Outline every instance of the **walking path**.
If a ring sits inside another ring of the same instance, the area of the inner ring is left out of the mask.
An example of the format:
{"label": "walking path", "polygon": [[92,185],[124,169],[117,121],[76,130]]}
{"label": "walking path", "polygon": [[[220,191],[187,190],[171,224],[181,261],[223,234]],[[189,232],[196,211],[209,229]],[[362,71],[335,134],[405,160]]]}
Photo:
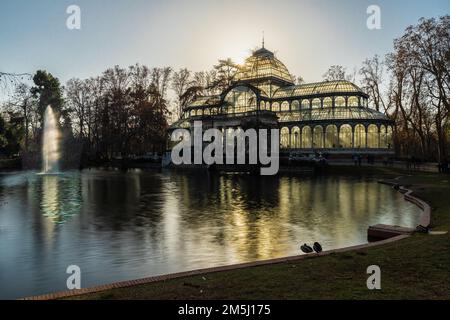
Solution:
{"label": "walking path", "polygon": [[[408,169],[412,172],[416,171],[429,172],[438,172],[438,164],[436,163],[430,162],[413,165],[411,165],[409,169],[407,162],[403,161],[395,161],[387,165],[380,161],[375,161],[374,164],[369,164],[366,160],[361,163],[361,167],[387,167],[403,169]],[[349,160],[340,160],[332,159],[334,160],[329,160],[328,164],[335,166],[350,166],[355,165],[353,161]]]}

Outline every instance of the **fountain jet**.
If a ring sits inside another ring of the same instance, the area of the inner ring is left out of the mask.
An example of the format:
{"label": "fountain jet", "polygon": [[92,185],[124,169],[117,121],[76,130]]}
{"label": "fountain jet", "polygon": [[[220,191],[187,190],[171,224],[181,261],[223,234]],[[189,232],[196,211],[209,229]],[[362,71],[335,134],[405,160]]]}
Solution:
{"label": "fountain jet", "polygon": [[56,117],[50,105],[45,109],[44,120],[43,140],[42,147],[42,173],[57,173],[59,169],[60,151],[59,149],[60,133]]}

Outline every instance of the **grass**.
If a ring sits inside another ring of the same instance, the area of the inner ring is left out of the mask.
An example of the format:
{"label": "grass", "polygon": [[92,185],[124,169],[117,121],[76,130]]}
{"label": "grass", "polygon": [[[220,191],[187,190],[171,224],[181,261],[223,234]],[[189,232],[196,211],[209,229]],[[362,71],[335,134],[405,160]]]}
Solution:
{"label": "grass", "polygon": [[[450,299],[450,233],[443,235],[424,235],[418,234],[406,239],[378,247],[373,247],[345,253],[337,253],[322,257],[312,257],[301,261],[246,268],[237,270],[212,273],[201,276],[194,276],[123,288],[114,289],[101,292],[72,297],[71,299]],[[391,179],[400,176],[399,182],[414,190],[415,195],[427,201],[433,208],[431,223],[435,230],[450,230],[450,176],[433,173],[410,173],[406,171],[389,167],[377,168],[339,167],[331,167],[328,174],[375,175],[382,178]],[[376,264],[381,267],[381,290],[368,290],[366,286],[367,275],[366,270],[368,266]]]}

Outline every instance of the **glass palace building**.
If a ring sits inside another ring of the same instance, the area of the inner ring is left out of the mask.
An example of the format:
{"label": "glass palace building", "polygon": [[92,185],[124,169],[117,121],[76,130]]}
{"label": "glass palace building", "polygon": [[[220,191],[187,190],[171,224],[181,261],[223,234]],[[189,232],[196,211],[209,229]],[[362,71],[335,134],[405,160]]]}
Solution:
{"label": "glass palace building", "polygon": [[267,128],[280,128],[280,149],[281,153],[309,154],[321,152],[331,157],[349,155],[357,153],[378,156],[394,154],[392,141],[393,123],[386,115],[368,107],[368,95],[357,86],[347,80],[332,81],[295,85],[290,73],[284,64],[275,57],[274,53],[262,47],[254,52],[238,70],[230,87],[218,95],[199,97],[184,107],[181,119],[172,125],[169,131],[179,128],[193,128],[193,121],[202,120],[204,130],[211,127],[221,129],[225,134],[228,129]]}

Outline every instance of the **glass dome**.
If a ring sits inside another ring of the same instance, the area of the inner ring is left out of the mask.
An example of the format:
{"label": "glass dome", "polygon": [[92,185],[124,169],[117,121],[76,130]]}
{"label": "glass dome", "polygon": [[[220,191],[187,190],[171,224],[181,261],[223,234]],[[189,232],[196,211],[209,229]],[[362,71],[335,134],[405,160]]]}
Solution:
{"label": "glass dome", "polygon": [[291,75],[284,64],[279,60],[275,57],[274,53],[264,48],[262,48],[253,52],[252,56],[246,59],[245,63],[239,69],[235,76],[235,80],[237,81],[254,80],[258,79],[275,78],[291,84],[293,84],[293,80]]}

